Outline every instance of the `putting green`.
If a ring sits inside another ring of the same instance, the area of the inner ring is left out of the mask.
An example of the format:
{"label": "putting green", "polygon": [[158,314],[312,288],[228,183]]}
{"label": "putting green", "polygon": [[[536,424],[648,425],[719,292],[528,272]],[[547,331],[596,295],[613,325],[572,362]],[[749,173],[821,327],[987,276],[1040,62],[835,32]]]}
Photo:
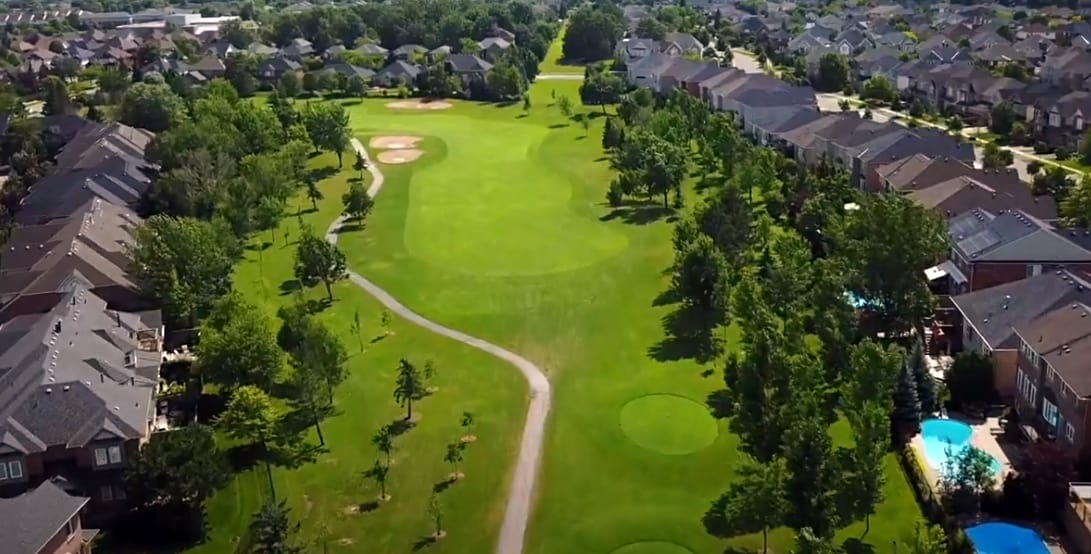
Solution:
{"label": "putting green", "polygon": [[671,394],[652,394],[631,400],[623,406],[620,416],[621,429],[629,439],[641,447],[664,454],[678,455],[696,452],[712,444],[718,436],[718,425],[704,405],[685,397]]}
{"label": "putting green", "polygon": [[626,234],[576,212],[587,208],[573,201],[574,187],[588,185],[558,171],[556,163],[542,147],[552,131],[548,126],[517,121],[473,118],[452,110],[408,117],[397,114],[368,111],[367,126],[388,135],[393,128],[428,137],[420,146],[431,160],[422,160],[410,167],[408,206],[403,239],[410,255],[434,266],[476,276],[521,276],[563,272],[590,266],[624,250],[629,245]]}
{"label": "putting green", "polygon": [[662,541],[650,541],[629,544],[613,551],[611,554],[692,554],[692,551],[684,547],[674,543]]}

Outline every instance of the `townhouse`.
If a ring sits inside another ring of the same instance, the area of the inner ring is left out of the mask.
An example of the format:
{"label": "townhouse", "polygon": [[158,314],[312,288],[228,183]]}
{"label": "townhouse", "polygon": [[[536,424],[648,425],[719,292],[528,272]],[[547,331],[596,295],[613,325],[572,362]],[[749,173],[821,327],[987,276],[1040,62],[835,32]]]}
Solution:
{"label": "townhouse", "polygon": [[87,529],[82,526],[81,514],[88,502],[89,498],[70,495],[51,481],[46,481],[34,489],[14,498],[0,499],[0,535],[3,539],[5,554],[91,554],[91,543],[98,533],[97,529]]}

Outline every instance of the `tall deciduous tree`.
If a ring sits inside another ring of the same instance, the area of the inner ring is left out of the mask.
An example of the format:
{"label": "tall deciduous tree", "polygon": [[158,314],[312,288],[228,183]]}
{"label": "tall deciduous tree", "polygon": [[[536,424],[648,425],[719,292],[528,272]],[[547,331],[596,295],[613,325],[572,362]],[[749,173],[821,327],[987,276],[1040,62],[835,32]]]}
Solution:
{"label": "tall deciduous tree", "polygon": [[374,204],[372,199],[363,183],[358,181],[355,181],[349,184],[349,189],[343,194],[342,199],[344,206],[344,214],[355,219],[361,223],[370,212]]}
{"label": "tall deciduous tree", "polygon": [[214,301],[230,290],[233,263],[238,248],[233,235],[216,224],[192,219],[157,215],[149,218],[135,230],[133,242],[128,252],[131,261],[130,271],[143,290],[164,309],[168,320],[193,326],[198,318],[207,314]]}
{"label": "tall deciduous tree", "polygon": [[304,283],[311,284],[322,282],[325,286],[329,300],[333,301],[332,285],[338,281],[347,278],[346,262],[344,254],[334,245],[321,238],[316,236],[310,228],[305,228],[299,240],[295,258],[295,276]]}
{"label": "tall deciduous tree", "polygon": [[849,65],[847,59],[840,54],[831,52],[824,55],[820,58],[814,83],[816,89],[825,92],[837,92],[842,90],[849,81]]}
{"label": "tall deciduous tree", "polygon": [[309,138],[316,148],[328,150],[337,153],[339,167],[343,167],[343,153],[348,147],[350,135],[348,127],[348,114],[340,104],[325,102],[321,103],[313,102],[306,104],[303,110],[301,116]]}
{"label": "tall deciduous tree", "polygon": [[232,293],[217,301],[202,327],[201,340],[197,348],[196,371],[208,382],[219,384],[226,390],[231,390],[235,387],[251,385],[266,391],[271,390],[283,367],[283,353],[276,343],[274,334],[268,317],[263,310],[245,300],[237,293]]}
{"label": "tall deciduous tree", "polygon": [[137,83],[131,87],[121,100],[118,110],[118,121],[133,126],[147,129],[153,132],[165,131],[186,118],[186,112],[184,102],[165,84]]}
{"label": "tall deciduous tree", "polygon": [[586,5],[574,11],[569,15],[568,26],[562,46],[562,52],[565,59],[575,61],[588,61],[608,59],[613,56],[614,47],[624,31],[624,22],[620,8],[613,4],[600,4],[598,5]]}
{"label": "tall deciduous tree", "polygon": [[762,532],[763,546],[763,553],[768,551],[768,531],[783,524],[787,509],[785,488],[787,475],[783,459],[775,459],[765,464],[752,461],[743,464],[728,489],[706,516],[706,526],[716,534],[727,537],[758,532]]}
{"label": "tall deciduous tree", "polygon": [[419,370],[409,360],[402,358],[399,363],[394,392],[394,399],[402,406],[407,407],[406,421],[412,421],[412,410],[413,402],[424,397],[425,392],[425,387],[424,382]]}
{"label": "tall deciduous tree", "polygon": [[681,254],[673,279],[673,287],[682,297],[687,304],[709,314],[719,314],[715,321],[721,321],[727,307],[728,297],[727,284],[729,276],[728,265],[722,253],[718,250],[710,237],[702,234],[694,239]]}
{"label": "tall deciduous tree", "polygon": [[788,510],[786,521],[788,526],[798,531],[809,527],[817,537],[830,538],[837,524],[837,488],[840,484],[829,432],[825,404],[823,374],[807,360],[793,367],[792,386],[792,398],[789,406],[789,423],[785,425],[783,454],[789,475],[786,486]]}

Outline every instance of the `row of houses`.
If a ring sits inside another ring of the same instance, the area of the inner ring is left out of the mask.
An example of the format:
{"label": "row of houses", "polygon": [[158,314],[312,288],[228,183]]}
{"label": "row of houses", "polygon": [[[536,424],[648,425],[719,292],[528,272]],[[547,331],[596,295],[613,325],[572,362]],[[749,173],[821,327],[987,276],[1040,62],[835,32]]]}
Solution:
{"label": "row of houses", "polygon": [[45,132],[65,145],[56,157],[56,172],[33,185],[16,216],[17,225],[0,252],[0,531],[5,553],[20,554],[88,552],[96,531],[83,528],[82,521],[99,522],[125,508],[122,469],[156,430],[166,427],[157,398],[165,328],[160,311],[146,302],[128,273],[127,246],[141,220],[135,210],[157,169],[143,157],[152,134],[120,124],[96,124],[71,115],[43,119]]}

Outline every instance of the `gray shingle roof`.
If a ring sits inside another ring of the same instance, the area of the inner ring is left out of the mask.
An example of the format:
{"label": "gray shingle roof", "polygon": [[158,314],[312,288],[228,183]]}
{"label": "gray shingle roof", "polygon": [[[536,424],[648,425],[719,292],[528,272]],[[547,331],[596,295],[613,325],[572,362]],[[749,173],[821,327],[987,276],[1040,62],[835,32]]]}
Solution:
{"label": "gray shingle roof", "polygon": [[455,54],[449,56],[446,60],[454,73],[483,73],[488,71],[492,68],[492,64],[475,55],[467,54]]}
{"label": "gray shingle roof", "polygon": [[0,435],[0,448],[28,453],[41,452],[50,447],[79,447],[99,438],[134,439],[146,436],[154,411],[153,402],[159,364],[156,355],[140,356],[142,330],[159,330],[159,312],[131,313],[107,310],[105,301],[91,292],[88,284],[75,277],[59,289],[67,292],[50,312],[16,317],[0,326]]}
{"label": "gray shingle roof", "polygon": [[1029,322],[1055,309],[1069,305],[1075,301],[1091,304],[1091,287],[1085,279],[1073,273],[1062,271],[1055,271],[953,297],[952,301],[962,314],[965,324],[969,324],[991,349],[1018,349],[1018,340],[1013,330],[1014,326]]}
{"label": "gray shingle roof", "polygon": [[1069,305],[1058,308],[1030,322],[1015,325],[1015,332],[1050,365],[1072,389],[1077,396],[1084,397],[1091,396],[1091,308],[1085,303],[1075,302]]}
{"label": "gray shingle roof", "polygon": [[45,481],[35,489],[13,498],[0,499],[0,537],[3,537],[5,554],[38,554],[55,534],[88,503],[89,498],[70,496],[50,481]]}
{"label": "gray shingle roof", "polygon": [[1091,251],[1062,235],[1057,234],[1047,225],[1020,212],[1008,212],[994,215],[979,208],[952,219],[949,223],[949,234],[956,250],[969,261],[1066,263],[1091,262]]}

